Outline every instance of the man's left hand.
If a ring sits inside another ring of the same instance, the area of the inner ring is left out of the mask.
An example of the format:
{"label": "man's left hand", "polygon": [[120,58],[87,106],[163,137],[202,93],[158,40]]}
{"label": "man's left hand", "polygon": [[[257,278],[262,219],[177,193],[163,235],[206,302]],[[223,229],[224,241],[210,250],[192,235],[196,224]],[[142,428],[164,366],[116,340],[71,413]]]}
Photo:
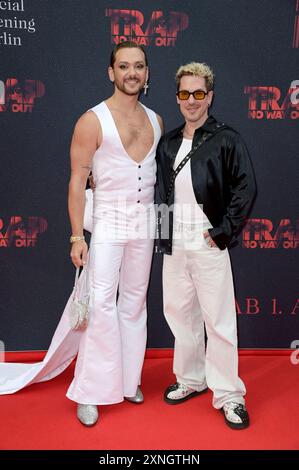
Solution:
{"label": "man's left hand", "polygon": [[217,248],[217,246],[213,239],[211,237],[208,231],[207,231],[203,233],[206,243],[212,248]]}

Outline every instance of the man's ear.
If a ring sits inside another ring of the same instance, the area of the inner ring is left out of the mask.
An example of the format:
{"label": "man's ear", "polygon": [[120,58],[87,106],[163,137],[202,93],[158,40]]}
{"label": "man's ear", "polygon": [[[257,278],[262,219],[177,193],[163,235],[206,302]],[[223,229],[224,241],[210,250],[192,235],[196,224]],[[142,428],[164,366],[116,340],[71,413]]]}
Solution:
{"label": "man's ear", "polygon": [[110,81],[114,83],[115,79],[114,72],[113,68],[110,65],[108,68],[108,73]]}

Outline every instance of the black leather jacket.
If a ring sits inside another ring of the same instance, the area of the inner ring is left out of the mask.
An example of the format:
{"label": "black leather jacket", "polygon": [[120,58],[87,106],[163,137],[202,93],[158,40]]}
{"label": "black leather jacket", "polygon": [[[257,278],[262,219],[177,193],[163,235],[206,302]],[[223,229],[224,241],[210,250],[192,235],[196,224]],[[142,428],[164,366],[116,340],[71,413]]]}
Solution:
{"label": "black leather jacket", "polygon": [[[204,143],[191,157],[191,172],[193,188],[197,203],[202,205],[203,210],[214,228],[208,230],[210,235],[220,249],[222,250],[236,242],[235,236],[240,229],[250,209],[256,194],[256,187],[254,173],[246,145],[239,134],[228,126],[226,126]],[[157,162],[157,185],[162,202],[166,204],[166,198],[175,159],[183,138],[184,124],[178,128],[169,132],[162,137],[159,143],[156,156]],[[172,244],[173,224],[172,213],[167,217],[162,213],[160,235],[157,242],[157,251],[168,254],[172,254]],[[219,124],[211,115],[202,126],[196,130],[192,144],[192,148],[199,142],[204,134],[208,135],[215,131]],[[174,192],[173,190],[167,202],[168,207],[174,203]]]}

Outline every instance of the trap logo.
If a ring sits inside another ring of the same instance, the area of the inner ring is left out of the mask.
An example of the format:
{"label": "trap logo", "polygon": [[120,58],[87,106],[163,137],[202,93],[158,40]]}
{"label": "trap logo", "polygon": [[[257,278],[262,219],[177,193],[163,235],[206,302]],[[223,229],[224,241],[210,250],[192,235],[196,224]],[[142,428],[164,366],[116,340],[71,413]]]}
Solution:
{"label": "trap logo", "polygon": [[244,227],[242,233],[242,246],[245,248],[277,249],[275,248],[294,249],[299,247],[299,218],[294,225],[290,219],[281,219],[276,229],[270,219],[247,219],[246,225]]}
{"label": "trap logo", "polygon": [[8,78],[5,83],[0,79],[0,112],[4,112],[9,111],[15,113],[19,112],[24,113],[28,112],[31,113],[34,107],[35,100],[41,98],[45,93],[45,86],[40,80],[19,80],[15,78]]}
{"label": "trap logo", "polygon": [[105,16],[111,18],[111,38],[112,44],[117,44],[124,41],[131,40],[142,46],[147,46],[151,45],[169,47],[175,46],[178,34],[188,28],[189,24],[189,18],[187,13],[171,11],[167,14],[162,11],[153,11],[147,23],[145,23],[144,14],[138,10],[105,9]]}
{"label": "trap logo", "polygon": [[272,86],[245,86],[244,91],[245,94],[249,95],[248,112],[248,119],[264,119],[268,120],[289,118],[290,119],[299,119],[299,80],[293,80],[284,98],[283,99],[281,91],[278,87]]}
{"label": "trap logo", "polygon": [[7,248],[11,247],[24,248],[35,247],[37,243],[38,236],[43,233],[47,230],[48,224],[46,220],[42,217],[38,217],[30,216],[28,217],[12,216],[9,221],[7,225],[5,226],[3,219],[0,218],[0,248]]}

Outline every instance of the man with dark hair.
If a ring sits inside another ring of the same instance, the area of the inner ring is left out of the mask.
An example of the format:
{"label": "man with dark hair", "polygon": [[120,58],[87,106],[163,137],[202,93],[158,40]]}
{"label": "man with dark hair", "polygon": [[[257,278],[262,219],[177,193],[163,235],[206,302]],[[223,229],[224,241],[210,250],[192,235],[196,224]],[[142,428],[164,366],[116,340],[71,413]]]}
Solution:
{"label": "man with dark hair", "polygon": [[[174,371],[177,381],[166,389],[164,399],[169,404],[178,404],[198,395],[210,388],[213,392],[213,407],[223,410],[226,424],[235,429],[242,429],[250,425],[244,399],[245,387],[238,375],[238,361],[236,315],[233,282],[229,254],[227,248],[242,225],[252,204],[255,194],[255,180],[247,149],[240,135],[231,128],[216,121],[212,116],[208,116],[208,110],[212,102],[214,77],[212,70],[206,64],[193,62],[180,67],[176,74],[177,86],[177,102],[185,120],[184,124],[162,137],[157,150],[158,184],[164,207],[160,214],[158,250],[164,253],[163,278],[164,314],[175,338]],[[207,333],[207,347],[205,352],[205,340],[204,325]]]}
{"label": "man with dark hair", "polygon": [[[148,225],[154,226],[151,219],[154,214],[153,203],[156,167],[155,158],[156,147],[161,135],[161,118],[138,101],[141,90],[147,90],[148,71],[146,55],[141,47],[130,41],[117,45],[111,55],[111,64],[108,71],[110,80],[114,83],[114,94],[83,115],[76,125],[71,147],[71,159],[72,173],[69,188],[69,210],[72,228],[72,243],[71,258],[76,267],[87,261],[87,246],[83,234],[84,188],[91,168],[95,185],[93,216],[94,221],[89,253],[89,273],[93,295],[92,320],[81,342],[74,380],[68,391],[67,396],[78,403],[78,418],[85,425],[95,424],[98,416],[96,405],[118,403],[125,397],[132,402],[140,403],[144,400],[139,386],[146,344],[146,298],[153,248],[153,240]],[[135,232],[136,217],[140,228]],[[119,296],[116,303],[117,289]]]}
{"label": "man with dark hair", "polygon": [[[76,124],[71,145],[71,176],[69,186],[69,212],[72,229],[71,244],[71,258],[76,267],[85,266],[78,283],[80,293],[86,289],[90,297],[90,319],[86,331],[71,331],[69,318],[71,313],[72,295],[67,304],[44,361],[38,364],[0,364],[2,379],[0,394],[12,393],[32,383],[50,379],[63,371],[78,352],[74,379],[67,392],[67,397],[76,402],[78,419],[86,426],[93,426],[98,420],[98,405],[118,403],[126,399],[134,403],[143,403],[143,395],[139,387],[146,345],[146,297],[152,257],[155,232],[154,190],[156,178],[156,168],[155,155],[162,128],[162,119],[138,100],[140,93],[147,90],[148,68],[144,50],[132,41],[117,45],[112,54],[108,74],[114,85],[113,95],[83,114]],[[83,235],[86,184],[91,168],[95,185],[93,196],[92,233],[89,250]]]}

